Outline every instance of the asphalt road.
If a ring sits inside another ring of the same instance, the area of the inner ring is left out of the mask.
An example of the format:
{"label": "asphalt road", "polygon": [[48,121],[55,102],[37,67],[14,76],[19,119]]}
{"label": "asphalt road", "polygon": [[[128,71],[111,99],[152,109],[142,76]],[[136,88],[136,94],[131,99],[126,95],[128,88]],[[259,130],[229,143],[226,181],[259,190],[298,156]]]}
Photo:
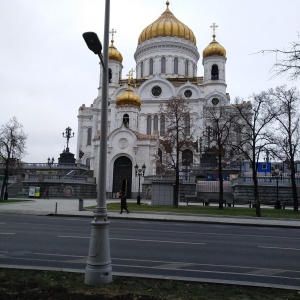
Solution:
{"label": "asphalt road", "polygon": [[[112,266],[114,275],[131,275],[151,277],[182,279],[198,281],[240,284],[289,288],[295,289],[300,288],[300,241],[299,230],[295,229],[282,228],[222,225],[128,220],[112,219],[109,226]],[[90,219],[74,217],[54,217],[0,214],[0,266],[31,267],[45,269],[69,269],[82,272],[85,270],[91,230]]]}

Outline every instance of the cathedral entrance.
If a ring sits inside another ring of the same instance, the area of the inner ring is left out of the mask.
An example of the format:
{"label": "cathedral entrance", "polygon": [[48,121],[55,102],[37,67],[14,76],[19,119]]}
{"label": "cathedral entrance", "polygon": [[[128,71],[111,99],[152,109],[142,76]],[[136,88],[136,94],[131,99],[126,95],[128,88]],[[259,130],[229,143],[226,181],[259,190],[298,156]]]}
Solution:
{"label": "cathedral entrance", "polygon": [[113,188],[112,193],[113,197],[121,190],[125,191],[125,195],[126,194],[128,199],[131,198],[131,194],[132,172],[132,163],[130,159],[127,157],[124,156],[117,158],[114,163],[113,176]]}

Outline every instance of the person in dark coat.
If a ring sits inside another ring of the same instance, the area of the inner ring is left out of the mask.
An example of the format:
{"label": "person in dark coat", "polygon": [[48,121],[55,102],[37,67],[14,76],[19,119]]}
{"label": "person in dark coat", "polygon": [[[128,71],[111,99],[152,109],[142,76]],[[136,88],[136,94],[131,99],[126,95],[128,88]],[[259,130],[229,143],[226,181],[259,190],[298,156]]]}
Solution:
{"label": "person in dark coat", "polygon": [[120,214],[122,214],[124,208],[127,212],[128,214],[129,212],[127,208],[127,201],[126,196],[124,190],[121,194],[120,199],[121,197],[121,209]]}

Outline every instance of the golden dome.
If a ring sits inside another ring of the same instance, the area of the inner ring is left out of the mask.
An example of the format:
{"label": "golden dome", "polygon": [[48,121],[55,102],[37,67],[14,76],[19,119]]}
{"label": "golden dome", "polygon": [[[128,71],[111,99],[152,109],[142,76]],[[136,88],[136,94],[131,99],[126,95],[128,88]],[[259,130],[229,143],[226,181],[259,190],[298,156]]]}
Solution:
{"label": "golden dome", "polygon": [[203,54],[203,58],[209,57],[212,56],[222,56],[226,57],[226,52],[225,48],[216,41],[215,38],[216,37],[214,33],[213,37],[213,41],[204,49]]}
{"label": "golden dome", "polygon": [[108,53],[110,61],[111,60],[115,60],[121,63],[122,63],[123,59],[123,56],[122,55],[113,44],[113,42],[115,41],[111,40],[111,45],[109,47]]}
{"label": "golden dome", "polygon": [[130,106],[128,105],[136,106],[140,107],[142,102],[138,95],[132,90],[131,89],[129,84],[127,88],[121,95],[119,95],[116,99],[116,105],[119,106]]}
{"label": "golden dome", "polygon": [[153,38],[169,36],[174,37],[182,38],[192,42],[196,45],[196,39],[191,29],[176,18],[173,14],[169,9],[169,1],[166,2],[167,8],[158,19],[145,28],[142,32],[139,37],[138,44],[139,45],[145,41]]}

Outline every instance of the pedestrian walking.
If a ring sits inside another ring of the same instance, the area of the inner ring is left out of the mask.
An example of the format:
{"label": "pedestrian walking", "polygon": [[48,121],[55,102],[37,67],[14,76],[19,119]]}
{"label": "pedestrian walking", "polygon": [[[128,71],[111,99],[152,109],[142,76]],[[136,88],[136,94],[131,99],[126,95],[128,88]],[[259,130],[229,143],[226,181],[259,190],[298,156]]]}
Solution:
{"label": "pedestrian walking", "polygon": [[129,212],[127,208],[127,201],[126,196],[124,191],[123,190],[120,197],[121,199],[121,209],[120,214],[122,214],[123,210],[123,209],[127,211],[127,215]]}
{"label": "pedestrian walking", "polygon": [[45,193],[45,199],[49,199],[49,189],[47,186]]}

